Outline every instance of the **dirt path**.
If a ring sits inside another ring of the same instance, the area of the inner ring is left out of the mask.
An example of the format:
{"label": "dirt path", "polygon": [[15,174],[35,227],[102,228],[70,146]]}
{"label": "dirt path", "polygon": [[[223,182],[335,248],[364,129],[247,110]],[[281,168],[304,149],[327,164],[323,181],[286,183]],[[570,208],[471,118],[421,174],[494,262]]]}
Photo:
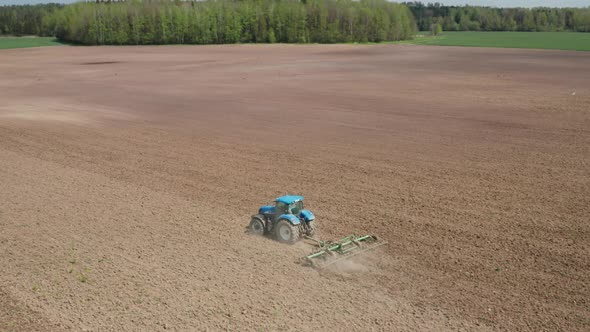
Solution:
{"label": "dirt path", "polygon": [[[0,317],[31,316],[0,328],[19,330],[49,328],[81,330],[337,330],[344,326],[357,330],[583,330],[589,323],[590,184],[588,173],[590,137],[590,59],[582,53],[546,51],[400,46],[280,46],[42,48],[0,52],[0,262],[5,267],[0,274]],[[334,238],[353,232],[379,234],[391,243],[385,250],[336,272],[321,274],[293,263],[309,250],[303,245],[285,246],[269,240],[246,236],[243,229],[258,206],[284,193],[301,193],[320,220],[322,238]]]}

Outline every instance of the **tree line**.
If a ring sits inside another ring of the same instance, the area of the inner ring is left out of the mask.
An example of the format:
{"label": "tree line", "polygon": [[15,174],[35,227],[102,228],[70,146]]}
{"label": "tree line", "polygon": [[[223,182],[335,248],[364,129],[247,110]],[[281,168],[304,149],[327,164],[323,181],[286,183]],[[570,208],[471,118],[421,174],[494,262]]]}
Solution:
{"label": "tree line", "polygon": [[210,44],[233,43],[325,43],[348,42],[376,42],[412,39],[417,29],[424,31],[440,24],[445,31],[571,31],[590,32],[590,8],[497,8],[470,6],[446,6],[436,3],[426,5],[420,2],[393,3],[383,0],[217,0],[194,1],[166,0],[129,0],[104,3],[86,2],[64,5],[57,4],[6,6],[0,6],[0,34],[55,36],[64,41],[89,45],[112,44]]}
{"label": "tree line", "polygon": [[56,4],[44,4],[42,5],[22,5],[0,6],[0,35],[13,35],[17,36],[26,35],[51,35],[51,33],[44,24],[43,20],[57,10],[61,9],[64,5]]}
{"label": "tree line", "polygon": [[412,14],[406,6],[384,0],[306,0],[219,0],[197,1],[137,1],[98,3],[78,3],[67,5],[45,17],[42,21],[46,31],[64,41],[89,45],[115,44],[119,45],[181,44],[267,43],[325,43],[348,42],[377,42],[410,39],[416,34],[416,27]]}
{"label": "tree line", "polygon": [[445,6],[439,3],[404,2],[412,12],[419,30],[423,31],[430,30],[433,24],[440,24],[445,31],[526,31],[531,32],[550,31],[554,32],[563,31],[590,32],[590,8],[500,8],[469,6]]}

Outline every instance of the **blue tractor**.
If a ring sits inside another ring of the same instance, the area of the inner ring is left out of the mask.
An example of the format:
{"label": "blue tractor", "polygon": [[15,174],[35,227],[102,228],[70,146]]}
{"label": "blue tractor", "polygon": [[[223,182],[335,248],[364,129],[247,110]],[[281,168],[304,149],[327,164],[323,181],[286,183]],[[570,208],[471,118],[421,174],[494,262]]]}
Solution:
{"label": "blue tractor", "polygon": [[296,242],[301,236],[305,235],[311,237],[314,235],[316,228],[315,216],[311,211],[304,209],[303,202],[304,198],[302,196],[290,195],[277,198],[274,206],[271,205],[263,206],[259,209],[258,214],[252,216],[249,227],[250,233],[260,235],[270,235],[275,237],[278,241],[291,244]]}

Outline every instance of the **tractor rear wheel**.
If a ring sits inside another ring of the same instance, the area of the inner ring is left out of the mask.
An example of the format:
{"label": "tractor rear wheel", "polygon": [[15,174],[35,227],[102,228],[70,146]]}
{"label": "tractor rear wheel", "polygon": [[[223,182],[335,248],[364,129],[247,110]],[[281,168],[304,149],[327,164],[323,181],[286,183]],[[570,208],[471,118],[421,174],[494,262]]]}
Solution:
{"label": "tractor rear wheel", "polygon": [[251,234],[258,235],[263,235],[265,231],[264,223],[258,218],[252,218],[252,219],[249,226],[249,231]]}
{"label": "tractor rear wheel", "polygon": [[296,225],[292,225],[288,220],[282,219],[278,221],[278,222],[275,228],[276,233],[275,234],[276,238],[279,242],[292,244],[296,242],[299,238],[299,227]]}
{"label": "tractor rear wheel", "polygon": [[317,229],[317,225],[315,221],[314,220],[307,222],[307,236],[312,237],[315,235]]}

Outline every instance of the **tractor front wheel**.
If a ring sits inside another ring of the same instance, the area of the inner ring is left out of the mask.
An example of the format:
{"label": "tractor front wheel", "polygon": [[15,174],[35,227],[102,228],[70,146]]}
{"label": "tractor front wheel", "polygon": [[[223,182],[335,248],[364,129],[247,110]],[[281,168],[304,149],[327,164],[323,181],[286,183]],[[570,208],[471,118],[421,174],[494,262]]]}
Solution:
{"label": "tractor front wheel", "polygon": [[252,218],[251,223],[250,221],[249,231],[251,234],[258,235],[263,235],[265,230],[264,223],[258,218]]}
{"label": "tractor front wheel", "polygon": [[276,233],[275,232],[276,237],[279,242],[292,244],[296,242],[299,238],[299,227],[291,224],[288,220],[280,219],[275,227]]}

